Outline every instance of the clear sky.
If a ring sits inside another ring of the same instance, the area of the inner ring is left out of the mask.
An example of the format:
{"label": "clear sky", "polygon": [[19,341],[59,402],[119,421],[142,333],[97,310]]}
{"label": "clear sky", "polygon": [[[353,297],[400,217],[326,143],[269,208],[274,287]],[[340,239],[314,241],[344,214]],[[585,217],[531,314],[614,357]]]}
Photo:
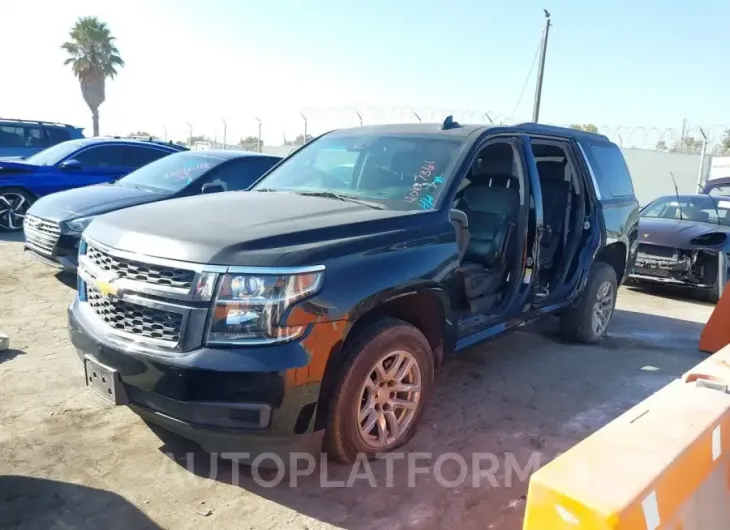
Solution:
{"label": "clear sky", "polygon": [[255,0],[0,0],[0,116],[67,121],[91,129],[90,113],[59,47],[78,16],[95,15],[108,23],[127,65],[107,87],[107,99],[101,108],[101,134],[123,134],[140,129],[175,140],[187,138],[189,122],[194,132],[222,139],[222,117],[227,121],[228,141],[256,132],[255,115],[262,119],[265,142],[277,145],[285,133],[290,140],[303,130],[302,110],[308,118],[310,132],[358,124],[357,109],[366,122],[415,120],[405,108],[417,108],[423,120],[441,118],[449,109],[473,113],[462,121],[484,121],[482,111],[492,111],[492,117],[530,120],[534,94],[536,63],[521,100],[520,95],[535,57],[547,8],[554,19],[548,46],[541,121],[558,124],[591,122],[604,127],[637,126],[680,129],[685,118],[691,126],[705,126],[719,136],[721,123],[730,125],[730,67],[728,61],[730,0],[611,0],[451,0]]}

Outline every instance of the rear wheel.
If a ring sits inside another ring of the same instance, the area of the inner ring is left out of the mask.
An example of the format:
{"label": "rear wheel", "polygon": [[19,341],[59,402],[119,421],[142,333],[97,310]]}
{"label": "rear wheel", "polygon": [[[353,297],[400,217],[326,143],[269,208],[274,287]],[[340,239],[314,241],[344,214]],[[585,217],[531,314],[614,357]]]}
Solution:
{"label": "rear wheel", "polygon": [[397,319],[383,317],[362,330],[345,352],[347,360],[341,368],[336,388],[330,406],[325,438],[325,447],[330,456],[343,463],[353,463],[361,453],[369,457],[393,450],[410,440],[414,434],[432,387],[434,372],[434,366],[431,348],[422,333],[412,325]]}
{"label": "rear wheel", "polygon": [[23,223],[26,213],[34,201],[34,198],[27,192],[23,190],[15,188],[8,188],[4,189],[0,189],[0,231],[17,231],[22,229]]}
{"label": "rear wheel", "polygon": [[562,337],[570,341],[588,344],[598,342],[606,332],[615,308],[617,288],[617,282],[615,270],[607,263],[595,261],[584,289],[575,305],[565,310],[561,314],[560,328]]}

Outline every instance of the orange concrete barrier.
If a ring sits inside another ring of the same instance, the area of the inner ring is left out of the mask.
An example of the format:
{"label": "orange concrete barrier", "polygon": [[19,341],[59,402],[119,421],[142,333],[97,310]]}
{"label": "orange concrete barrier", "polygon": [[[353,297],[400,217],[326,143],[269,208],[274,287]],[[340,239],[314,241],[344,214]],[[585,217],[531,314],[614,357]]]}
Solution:
{"label": "orange concrete barrier", "polygon": [[[730,284],[727,284],[711,315],[700,336],[699,349],[704,352],[710,353],[714,353],[730,344]],[[730,528],[730,523],[727,527]]]}
{"label": "orange concrete barrier", "polygon": [[710,357],[679,379],[674,381],[533,474],[530,481],[523,530],[730,530],[730,348],[728,347]]}

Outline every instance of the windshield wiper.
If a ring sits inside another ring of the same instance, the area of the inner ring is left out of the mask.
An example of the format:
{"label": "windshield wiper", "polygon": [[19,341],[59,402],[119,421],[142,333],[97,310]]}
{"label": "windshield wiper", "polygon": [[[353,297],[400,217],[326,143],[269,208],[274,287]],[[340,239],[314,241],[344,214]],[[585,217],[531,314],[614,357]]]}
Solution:
{"label": "windshield wiper", "polygon": [[383,205],[379,203],[360,199],[352,196],[329,191],[301,191],[295,193],[306,196],[311,196],[327,198],[332,198],[348,202],[352,202],[373,208],[374,209],[384,209]]}

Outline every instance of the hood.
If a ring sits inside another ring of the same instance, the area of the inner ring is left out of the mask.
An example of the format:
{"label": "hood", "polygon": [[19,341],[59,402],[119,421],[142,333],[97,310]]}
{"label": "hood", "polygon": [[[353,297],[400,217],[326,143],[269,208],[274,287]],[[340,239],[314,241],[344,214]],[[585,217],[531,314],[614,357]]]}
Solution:
{"label": "hood", "polygon": [[136,188],[120,186],[109,184],[100,184],[54,193],[41,198],[33,204],[28,213],[35,216],[52,221],[60,222],[93,215],[98,215],[120,209],[165,199],[168,195],[141,190]]}
{"label": "hood", "polygon": [[2,178],[5,173],[10,174],[16,174],[20,172],[25,173],[29,173],[37,171],[40,166],[23,162],[22,159],[6,159],[0,159],[0,178]]}
{"label": "hood", "polygon": [[416,212],[381,210],[358,204],[335,199],[306,196],[281,192],[228,192],[165,201],[110,213],[94,220],[84,234],[113,248],[150,256],[207,264],[250,266],[270,266],[286,255],[285,266],[306,265],[335,256],[354,252],[354,247],[376,248],[414,237],[413,230],[427,230],[427,219],[436,219],[433,215],[423,215]]}
{"label": "hood", "polygon": [[710,232],[722,232],[726,233],[730,232],[730,227],[710,223],[682,220],[642,217],[639,223],[639,243],[646,243],[687,249],[692,247],[690,240],[700,235]]}

